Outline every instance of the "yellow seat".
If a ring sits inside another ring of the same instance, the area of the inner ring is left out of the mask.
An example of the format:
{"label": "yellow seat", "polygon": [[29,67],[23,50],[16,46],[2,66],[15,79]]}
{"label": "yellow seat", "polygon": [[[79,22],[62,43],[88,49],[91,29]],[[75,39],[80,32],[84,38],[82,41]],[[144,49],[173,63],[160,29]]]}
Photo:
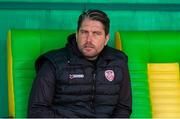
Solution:
{"label": "yellow seat", "polygon": [[152,114],[154,118],[176,118],[180,117],[180,89],[179,70],[179,63],[149,63],[148,66],[148,78],[150,89],[151,100],[152,106]]}

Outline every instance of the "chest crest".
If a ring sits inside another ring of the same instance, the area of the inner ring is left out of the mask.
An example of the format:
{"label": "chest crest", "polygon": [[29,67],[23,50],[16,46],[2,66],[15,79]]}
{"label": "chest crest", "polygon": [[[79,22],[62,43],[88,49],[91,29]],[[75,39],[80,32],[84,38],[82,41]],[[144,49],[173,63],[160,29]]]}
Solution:
{"label": "chest crest", "polygon": [[114,80],[115,74],[113,70],[105,70],[104,74],[107,80],[111,82],[112,81]]}

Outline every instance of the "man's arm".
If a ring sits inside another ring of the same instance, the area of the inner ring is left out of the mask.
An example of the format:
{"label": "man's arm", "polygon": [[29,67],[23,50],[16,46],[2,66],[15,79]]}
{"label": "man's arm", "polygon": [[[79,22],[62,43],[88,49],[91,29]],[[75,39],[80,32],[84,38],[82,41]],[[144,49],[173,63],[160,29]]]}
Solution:
{"label": "man's arm", "polygon": [[132,102],[131,87],[129,72],[128,68],[127,63],[123,63],[123,79],[120,85],[121,85],[119,95],[119,101],[116,107],[116,108],[113,113],[113,117],[123,117],[127,118],[131,116],[130,115],[132,111]]}
{"label": "man's arm", "polygon": [[56,110],[54,109],[52,109],[52,103],[54,95],[55,89],[55,69],[50,62],[46,61],[42,64],[42,65],[38,72],[37,73],[36,79],[34,80],[30,96],[29,101],[28,113],[28,117],[54,117],[61,116],[56,114]]}

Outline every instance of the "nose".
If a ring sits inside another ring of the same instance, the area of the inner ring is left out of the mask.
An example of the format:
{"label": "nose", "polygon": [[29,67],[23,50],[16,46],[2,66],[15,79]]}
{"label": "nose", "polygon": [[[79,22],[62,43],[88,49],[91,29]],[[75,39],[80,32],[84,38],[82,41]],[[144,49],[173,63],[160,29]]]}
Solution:
{"label": "nose", "polygon": [[89,33],[87,36],[87,42],[91,42],[92,40],[92,36],[93,38],[92,33]]}

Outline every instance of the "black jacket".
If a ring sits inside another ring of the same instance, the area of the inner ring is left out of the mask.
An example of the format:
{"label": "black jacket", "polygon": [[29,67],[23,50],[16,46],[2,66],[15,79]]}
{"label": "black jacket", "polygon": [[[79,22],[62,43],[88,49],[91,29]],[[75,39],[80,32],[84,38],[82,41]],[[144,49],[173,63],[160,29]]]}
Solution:
{"label": "black jacket", "polygon": [[36,63],[36,67],[37,73],[36,80],[34,81],[29,102],[28,117],[105,117],[130,117],[132,107],[131,90],[129,77],[129,73],[127,63],[127,56],[122,52],[112,48],[106,46],[98,57],[97,61],[91,62],[85,59],[78,49],[75,39],[75,34],[68,36],[68,42],[65,48],[57,50],[51,51],[39,57]]}

